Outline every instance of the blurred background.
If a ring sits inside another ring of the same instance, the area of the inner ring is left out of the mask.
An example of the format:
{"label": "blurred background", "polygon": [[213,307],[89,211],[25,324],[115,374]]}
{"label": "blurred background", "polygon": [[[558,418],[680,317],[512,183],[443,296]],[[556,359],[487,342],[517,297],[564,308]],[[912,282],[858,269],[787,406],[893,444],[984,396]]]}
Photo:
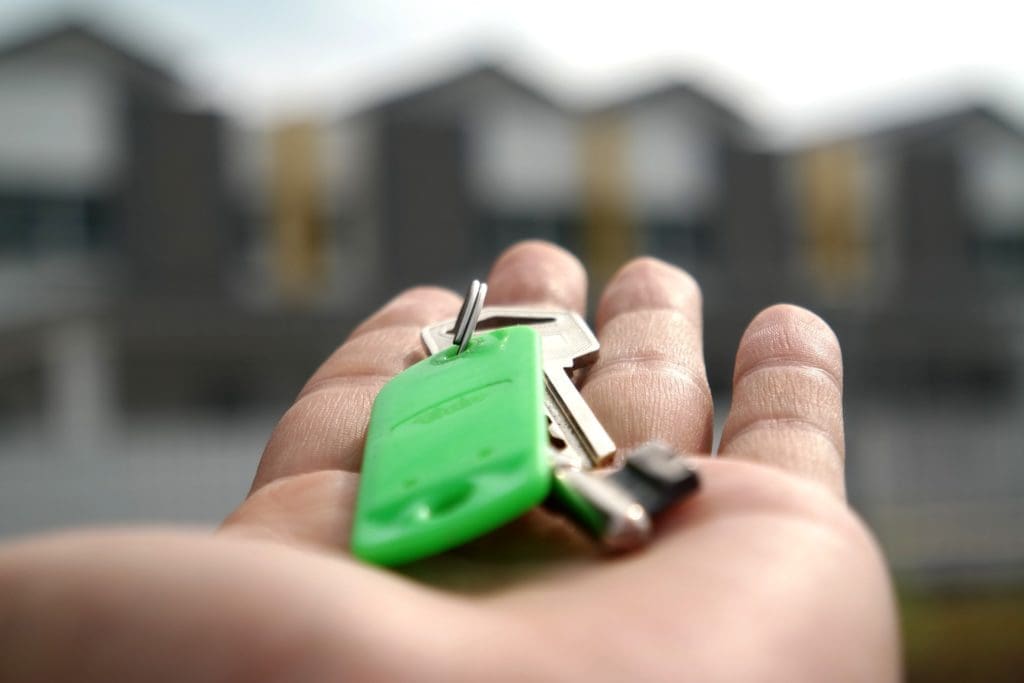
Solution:
{"label": "blurred background", "polygon": [[629,257],[647,252],[685,267],[701,280],[706,298],[706,355],[720,421],[727,411],[731,365],[742,328],[761,307],[785,299],[813,308],[835,326],[846,361],[850,499],[880,538],[899,584],[911,681],[1019,680],[1024,666],[1024,53],[1019,44],[1021,17],[981,2],[954,14],[925,3],[864,3],[827,13],[815,2],[665,6],[643,0],[612,13],[586,3],[494,5],[457,0],[428,4],[383,2],[357,8],[348,2],[0,2],[0,538],[80,524],[162,521],[214,524],[244,496],[268,432],[306,378],[357,321],[406,286],[427,281],[461,288],[506,246],[527,236],[553,240],[581,255],[597,288]]}

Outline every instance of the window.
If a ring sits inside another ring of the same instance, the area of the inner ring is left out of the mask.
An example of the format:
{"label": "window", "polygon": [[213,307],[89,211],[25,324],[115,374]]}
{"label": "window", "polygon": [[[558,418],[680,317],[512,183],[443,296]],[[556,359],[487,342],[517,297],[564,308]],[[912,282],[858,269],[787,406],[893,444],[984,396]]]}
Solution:
{"label": "window", "polygon": [[100,249],[111,243],[113,235],[111,212],[109,202],[96,198],[74,198],[27,194],[20,195],[9,194],[0,197],[0,253],[29,255]]}

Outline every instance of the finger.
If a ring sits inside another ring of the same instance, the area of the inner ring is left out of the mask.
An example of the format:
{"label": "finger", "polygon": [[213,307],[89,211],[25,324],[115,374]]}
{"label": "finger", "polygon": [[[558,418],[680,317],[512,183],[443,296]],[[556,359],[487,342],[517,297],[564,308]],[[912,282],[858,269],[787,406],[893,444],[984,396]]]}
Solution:
{"label": "finger", "polygon": [[697,283],[684,271],[653,258],[641,258],[628,263],[612,278],[603,295],[597,315],[598,335],[602,345],[601,352],[582,389],[582,393],[619,448],[627,448],[651,440],[660,440],[685,453],[708,453],[712,438],[713,407],[702,354],[701,329],[701,295]]}
{"label": "finger", "polygon": [[323,363],[279,422],[266,447],[253,484],[253,491],[279,478],[322,470],[357,471],[360,466],[367,425],[373,401],[382,385],[396,374],[425,356],[419,334],[422,327],[438,320],[451,317],[457,312],[460,299],[450,291],[434,288],[416,288],[402,293],[355,330],[350,338]]}
{"label": "finger", "polygon": [[525,241],[510,247],[495,262],[488,277],[488,291],[486,303],[497,305],[531,305],[584,312],[586,303],[587,278],[585,270],[577,258],[565,250],[550,243],[539,241]]}
{"label": "finger", "polygon": [[844,442],[842,406],[842,361],[839,343],[831,328],[813,313],[792,305],[778,305],[765,310],[752,321],[740,341],[734,376],[732,405],[723,433],[719,455],[771,464],[823,484],[843,496]]}

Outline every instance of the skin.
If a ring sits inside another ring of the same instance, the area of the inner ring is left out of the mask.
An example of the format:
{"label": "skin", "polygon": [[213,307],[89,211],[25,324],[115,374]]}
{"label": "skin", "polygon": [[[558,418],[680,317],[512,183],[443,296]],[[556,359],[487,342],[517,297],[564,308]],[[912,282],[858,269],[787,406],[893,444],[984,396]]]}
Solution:
{"label": "skin", "polygon": [[[425,356],[417,336],[421,326],[456,314],[460,298],[445,289],[417,288],[401,294],[359,326],[315,373],[271,435],[248,497],[215,533],[174,528],[83,531],[20,540],[0,548],[0,681],[162,681],[489,680],[890,681],[900,679],[900,653],[892,589],[879,548],[843,498],[842,362],[838,340],[822,319],[789,304],[770,307],[750,322],[737,351],[733,399],[717,458],[706,458],[712,446],[712,402],[702,358],[700,290],[690,275],[647,257],[623,266],[604,291],[595,319],[603,351],[580,389],[617,444],[627,447],[657,438],[699,458],[703,489],[659,518],[656,540],[643,551],[615,557],[603,555],[559,519],[537,511],[470,545],[395,572],[368,566],[347,556],[348,535],[369,411],[377,391],[392,376]],[[587,275],[575,257],[550,244],[527,241],[504,252],[490,272],[488,303],[570,308],[583,312]]]}

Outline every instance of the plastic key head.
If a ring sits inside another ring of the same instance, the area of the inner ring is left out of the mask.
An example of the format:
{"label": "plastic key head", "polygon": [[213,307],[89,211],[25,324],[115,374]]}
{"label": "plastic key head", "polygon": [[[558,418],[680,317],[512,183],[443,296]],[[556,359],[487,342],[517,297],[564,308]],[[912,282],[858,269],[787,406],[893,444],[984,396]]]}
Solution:
{"label": "plastic key head", "polygon": [[445,551],[505,524],[543,501],[551,488],[553,476],[547,457],[548,439],[543,408],[543,369],[540,337],[534,329],[519,325],[474,336],[462,354],[453,345],[405,370],[381,389],[371,413],[352,535],[352,550],[357,557],[379,564],[396,565]]}

